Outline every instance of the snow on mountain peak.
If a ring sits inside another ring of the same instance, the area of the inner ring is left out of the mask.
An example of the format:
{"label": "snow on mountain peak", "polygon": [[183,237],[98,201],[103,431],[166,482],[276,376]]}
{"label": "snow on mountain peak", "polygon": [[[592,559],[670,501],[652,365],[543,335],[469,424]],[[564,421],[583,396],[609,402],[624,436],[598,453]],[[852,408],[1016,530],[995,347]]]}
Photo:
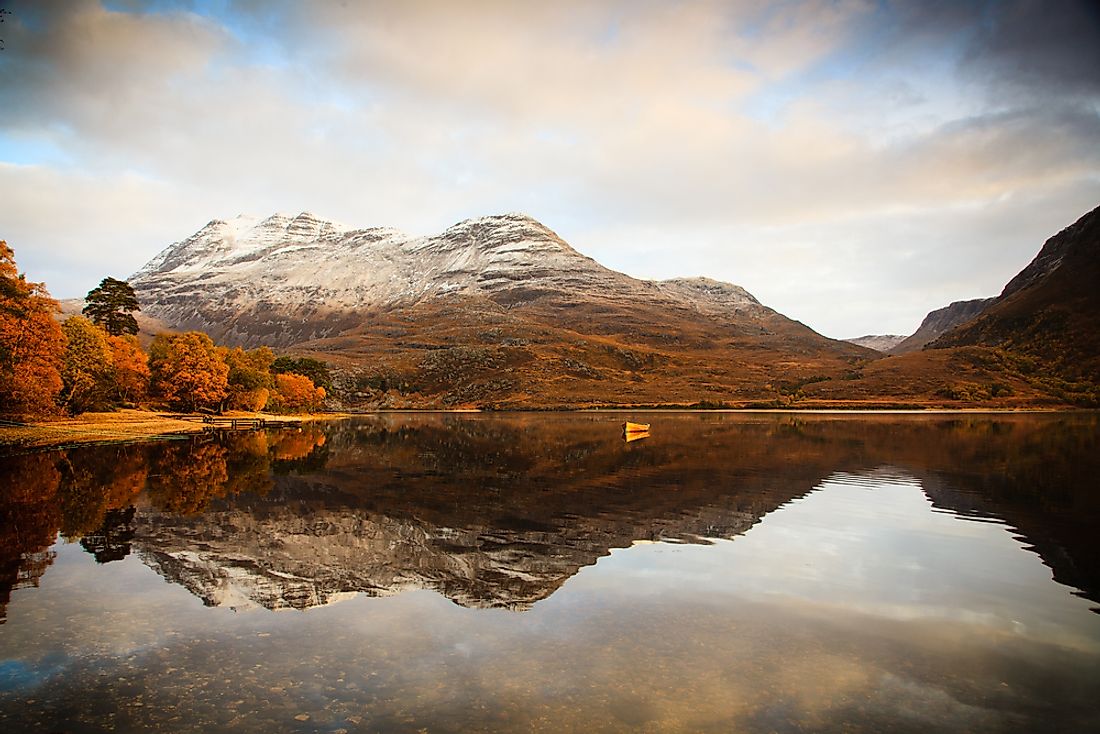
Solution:
{"label": "snow on mountain peak", "polygon": [[[263,219],[242,215],[230,220],[214,220],[190,237],[170,246],[130,278],[145,309],[168,322],[202,328],[209,317],[198,317],[202,309],[219,312],[218,319],[256,309],[332,309],[350,312],[460,293],[498,298],[510,304],[551,294],[599,298],[653,295],[653,285],[605,268],[572,248],[550,229],[526,214],[513,213],[463,220],[435,236],[413,238],[393,228],[352,229],[320,218],[306,211],[296,215],[274,214]],[[755,299],[738,286],[701,279],[657,283],[667,298],[710,311],[760,309]]]}

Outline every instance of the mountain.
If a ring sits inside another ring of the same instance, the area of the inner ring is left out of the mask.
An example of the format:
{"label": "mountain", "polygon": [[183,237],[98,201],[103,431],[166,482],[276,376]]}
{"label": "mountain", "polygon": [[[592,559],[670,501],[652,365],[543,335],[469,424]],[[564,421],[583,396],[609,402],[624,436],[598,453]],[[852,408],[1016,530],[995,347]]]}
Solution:
{"label": "mountain", "polygon": [[[802,394],[807,401],[819,403],[844,400],[872,405],[903,405],[1006,408],[1031,407],[1100,407],[1100,242],[1100,207],[1046,241],[1036,258],[1005,286],[997,298],[959,302],[928,315],[920,329],[881,359],[863,363],[840,378],[835,377],[805,385]],[[943,332],[919,349],[913,348],[938,331]]]}
{"label": "mountain", "polygon": [[970,320],[979,314],[996,299],[990,298],[954,302],[943,308],[932,311],[925,317],[916,332],[885,351],[891,354],[902,354],[918,350],[948,331]]}
{"label": "mountain", "polygon": [[145,314],[179,329],[203,329],[220,342],[248,347],[262,344],[328,359],[338,368],[341,391],[357,403],[415,407],[469,405],[506,407],[622,403],[776,400],[805,381],[842,370],[874,352],[825,337],[765,306],[741,287],[701,277],[647,282],[613,271],[577,251],[546,226],[520,213],[465,220],[432,237],[412,237],[388,228],[355,229],[304,214],[212,221],[191,237],[169,246],[131,278]]}
{"label": "mountain", "polygon": [[887,352],[908,337],[901,335],[866,335],[860,337],[845,339],[844,341],[880,352]]}
{"label": "mountain", "polygon": [[1100,386],[1100,206],[1048,240],[1034,260],[1007,284],[1001,294],[974,319],[943,335],[928,346],[934,349],[965,346],[983,346],[1000,348],[1027,361],[1021,368],[1052,374],[1064,380],[1088,382]]}

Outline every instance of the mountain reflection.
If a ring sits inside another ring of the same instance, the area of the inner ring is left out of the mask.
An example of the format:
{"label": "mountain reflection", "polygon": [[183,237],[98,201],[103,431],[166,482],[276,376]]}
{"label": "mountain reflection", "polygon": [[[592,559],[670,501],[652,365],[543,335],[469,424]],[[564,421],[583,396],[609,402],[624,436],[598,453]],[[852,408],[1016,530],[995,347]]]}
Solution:
{"label": "mountain reflection", "polygon": [[1096,415],[982,417],[653,414],[654,431],[646,441],[623,443],[615,417],[580,414],[388,415],[281,431],[205,435],[192,440],[86,448],[0,458],[5,478],[0,553],[0,607],[6,605],[11,589],[35,585],[52,560],[50,548],[58,533],[106,563],[135,553],[150,567],[212,605],[305,609],[359,593],[381,597],[410,588],[431,588],[462,605],[522,609],[549,596],[576,572],[615,549],[646,539],[699,543],[741,535],[766,515],[838,473],[863,474],[885,466],[917,480],[934,505],[964,515],[998,517],[1016,528],[1054,571],[1055,578],[1100,600],[1100,569],[1090,543],[1100,504],[1091,488],[1100,466]]}

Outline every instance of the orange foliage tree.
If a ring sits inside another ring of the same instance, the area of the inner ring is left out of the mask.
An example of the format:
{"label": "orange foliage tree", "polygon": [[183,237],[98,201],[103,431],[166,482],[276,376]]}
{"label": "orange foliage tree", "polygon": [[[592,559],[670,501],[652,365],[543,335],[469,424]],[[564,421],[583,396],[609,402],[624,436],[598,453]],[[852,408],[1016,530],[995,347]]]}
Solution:
{"label": "orange foliage tree", "polygon": [[218,408],[228,395],[228,380],[229,368],[209,336],[200,332],[187,332],[174,335],[158,335],[150,347],[149,360],[152,392],[175,409],[191,411],[201,408]]}
{"label": "orange foliage tree", "polygon": [[144,399],[147,395],[150,378],[150,373],[147,356],[141,348],[136,337],[131,335],[112,336],[108,335],[107,341],[111,351],[113,368],[112,375],[113,398],[123,403],[133,403]]}
{"label": "orange foliage tree", "polygon": [[269,403],[270,408],[278,411],[289,412],[309,412],[320,408],[326,394],[324,388],[316,387],[311,379],[303,375],[291,373],[275,375],[276,392]]}
{"label": "orange foliage tree", "polygon": [[63,339],[60,327],[53,317],[59,306],[49,295],[42,284],[29,283],[18,273],[13,251],[4,241],[0,241],[0,413],[18,415],[48,414],[55,411],[55,400],[62,387],[61,375]]}

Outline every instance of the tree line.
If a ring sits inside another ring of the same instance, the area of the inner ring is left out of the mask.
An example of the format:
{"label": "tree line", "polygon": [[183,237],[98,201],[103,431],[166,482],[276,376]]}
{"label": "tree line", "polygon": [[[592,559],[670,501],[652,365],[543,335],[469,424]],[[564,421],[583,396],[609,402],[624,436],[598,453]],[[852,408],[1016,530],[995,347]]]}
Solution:
{"label": "tree line", "polygon": [[88,294],[82,316],[71,316],[60,323],[55,316],[61,309],[42,283],[30,283],[18,270],[12,248],[0,240],[0,414],[29,417],[103,410],[149,402],[178,411],[267,410],[277,412],[298,412],[318,410],[332,385],[326,363],[312,358],[277,357],[269,347],[246,350],[216,345],[207,334],[195,331],[157,335],[146,353],[137,339],[138,325],[133,313],[141,309],[132,288],[126,282],[107,277]]}

